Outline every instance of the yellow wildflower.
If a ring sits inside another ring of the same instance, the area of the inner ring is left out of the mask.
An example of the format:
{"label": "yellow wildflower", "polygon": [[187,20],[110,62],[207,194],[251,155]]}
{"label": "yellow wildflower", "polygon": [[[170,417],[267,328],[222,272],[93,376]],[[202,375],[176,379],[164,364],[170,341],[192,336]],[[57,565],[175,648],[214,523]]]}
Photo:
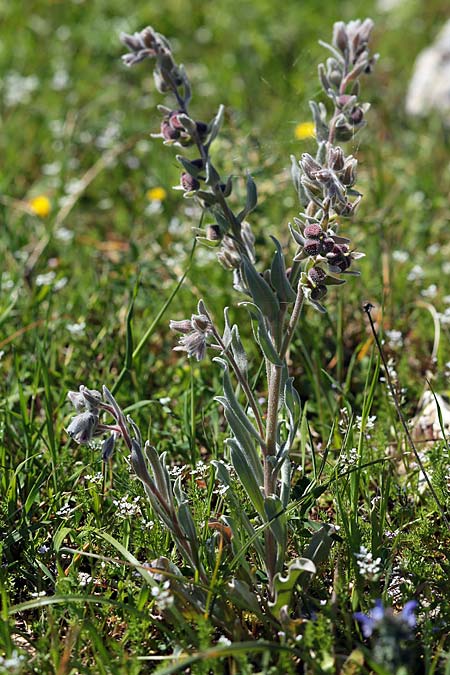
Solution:
{"label": "yellow wildflower", "polygon": [[307,122],[303,122],[298,124],[295,128],[295,138],[298,140],[304,140],[309,138],[313,138],[315,135],[315,124],[311,120]]}
{"label": "yellow wildflower", "polygon": [[51,210],[51,203],[49,199],[46,195],[39,195],[29,200],[28,204],[33,213],[42,218],[44,218],[48,216]]}
{"label": "yellow wildflower", "polygon": [[166,198],[167,194],[166,190],[162,187],[156,187],[149,189],[146,194],[147,199],[150,201],[162,201]]}

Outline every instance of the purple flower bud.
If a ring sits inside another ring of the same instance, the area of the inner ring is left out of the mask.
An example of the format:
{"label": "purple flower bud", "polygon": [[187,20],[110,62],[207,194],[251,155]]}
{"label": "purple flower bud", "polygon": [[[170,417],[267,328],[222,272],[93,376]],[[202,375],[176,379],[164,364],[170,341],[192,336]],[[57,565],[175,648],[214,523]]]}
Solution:
{"label": "purple flower bud", "polygon": [[311,281],[314,285],[318,285],[327,277],[326,273],[322,268],[318,267],[312,267],[308,272],[308,276]]}
{"label": "purple flower bud", "polygon": [[304,236],[308,239],[319,239],[324,233],[320,225],[316,223],[312,223],[314,224],[309,224],[305,227],[303,232]]}
{"label": "purple flower bud", "polygon": [[322,166],[308,153],[304,153],[300,161],[300,165],[305,174],[311,179],[314,180],[317,172],[322,170]]}
{"label": "purple flower bud", "polygon": [[322,243],[323,251],[326,255],[327,254],[334,250],[335,244],[334,240],[330,237],[328,237],[324,239]]}
{"label": "purple flower bud", "polygon": [[193,330],[191,320],[188,319],[179,321],[170,320],[169,325],[170,329],[185,334],[187,334]]}
{"label": "purple flower bud", "polygon": [[345,159],[343,150],[339,147],[331,147],[329,153],[329,165],[335,172],[340,170],[344,167]]}
{"label": "purple flower bud", "polygon": [[195,178],[188,173],[184,171],[181,175],[180,182],[181,185],[186,192],[197,191],[200,187],[200,182]]}
{"label": "purple flower bud", "polygon": [[339,49],[343,53],[347,50],[349,46],[349,42],[345,23],[341,21],[335,23],[333,29],[333,36],[332,41],[333,45]]}
{"label": "purple flower bud", "polygon": [[116,438],[116,434],[112,433],[108,438],[103,441],[102,446],[102,458],[103,462],[107,462],[111,457],[113,453],[115,445]]}
{"label": "purple flower bud", "polygon": [[312,300],[316,301],[320,300],[326,296],[328,291],[327,292],[327,288],[325,285],[321,284],[311,290],[311,292],[310,296]]}
{"label": "purple flower bud", "polygon": [[172,127],[169,122],[167,118],[164,118],[161,123],[161,134],[165,140],[177,140],[180,136],[180,132]]}
{"label": "purple flower bud", "polygon": [[361,107],[354,107],[350,115],[350,118],[353,123],[357,125],[361,123],[364,117],[364,113]]}
{"label": "purple flower bud", "polygon": [[184,113],[178,111],[172,111],[169,115],[168,121],[172,129],[180,130],[184,130],[184,127],[179,118],[179,115]]}
{"label": "purple flower bud", "polygon": [[309,256],[315,256],[320,254],[321,250],[321,243],[318,241],[314,239],[308,239],[305,243],[303,249],[305,253]]}
{"label": "purple flower bud", "polygon": [[207,239],[211,241],[220,241],[222,237],[220,227],[217,225],[209,225],[207,228],[206,233]]}
{"label": "purple flower bud", "polygon": [[89,443],[94,435],[99,420],[98,416],[90,412],[84,412],[74,417],[68,427],[66,432],[79,444],[85,444]]}
{"label": "purple flower bud", "polygon": [[83,410],[86,406],[86,402],[84,397],[82,393],[81,392],[69,391],[67,395],[70,401],[77,411],[79,411]]}
{"label": "purple flower bud", "polygon": [[199,315],[193,315],[191,318],[191,322],[194,329],[204,332],[210,329],[211,324],[207,316],[201,314]]}

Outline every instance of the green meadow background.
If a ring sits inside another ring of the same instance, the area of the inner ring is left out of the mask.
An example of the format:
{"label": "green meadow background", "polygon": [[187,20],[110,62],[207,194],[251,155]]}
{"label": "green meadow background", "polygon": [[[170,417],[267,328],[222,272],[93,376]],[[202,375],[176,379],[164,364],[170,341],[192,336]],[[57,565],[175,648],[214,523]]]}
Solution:
{"label": "green meadow background", "polygon": [[[68,553],[66,547],[116,559],[118,553],[97,535],[107,531],[143,562],[172,550],[168,534],[155,522],[120,450],[103,479],[99,449],[76,446],[65,433],[72,412],[66,398],[68,389],[114,387],[131,349],[146,339],[115,394],[159,450],[168,450],[172,464],[192,467],[223,455],[224,425],[214,397],[219,393],[219,370],[208,360],[197,366],[172,349],[177,338],[168,331],[168,319],[189,317],[202,297],[220,325],[224,306],[240,301],[212,251],[198,247],[191,259],[193,233],[201,215],[197,206],[170,189],[180,181],[176,152],[149,134],[159,132],[161,95],[155,91],[149,62],[127,70],[121,62],[120,31],[133,32],[149,24],[170,39],[178,61],[184,63],[193,84],[192,110],[197,119],[210,121],[221,102],[226,106],[225,124],[212,154],[224,175],[235,175],[232,203],[237,207],[246,198],[242,176],[249,169],[258,185],[259,204],[251,219],[262,261],[271,256],[269,233],[288,242],[288,223],[300,211],[289,174],[290,156],[315,151],[314,139],[298,137],[298,124],[310,121],[309,99],[318,97],[317,64],[328,56],[317,40],[330,40],[333,22],[371,16],[376,24],[371,48],[381,55],[373,75],[363,81],[362,98],[372,104],[367,127],[346,149],[359,157],[358,189],[365,195],[357,216],[346,228],[356,248],[367,253],[359,265],[361,276],[329,296],[325,318],[308,307],[291,355],[296,385],[308,408],[318,448],[339,416],[337,390],[329,382],[344,384],[355,415],[360,415],[376,357],[362,305],[369,300],[404,393],[403,409],[408,419],[418,415],[427,377],[438,394],[449,394],[450,260],[449,218],[450,142],[448,130],[437,115],[413,120],[405,115],[404,101],[415,58],[450,15],[445,0],[409,1],[386,13],[368,1],[336,2],[252,0],[232,1],[0,0],[1,135],[0,214],[0,527],[2,618],[0,653],[23,655],[23,673],[147,673],[165,667],[147,657],[170,655],[176,643],[188,652],[193,647],[180,635],[159,631],[147,616],[151,599],[128,567]],[[448,646],[449,539],[429,492],[422,490],[417,467],[408,453],[391,401],[381,381],[373,394],[374,432],[364,445],[367,459],[381,462],[361,476],[358,538],[341,543],[333,554],[347,559],[364,544],[382,557],[385,575],[376,585],[356,582],[358,606],[368,609],[386,590],[397,567],[405,579],[393,604],[398,609],[413,595],[422,602],[419,625],[422,672],[443,672]],[[349,562],[340,589],[339,611],[348,618],[334,636],[324,618],[317,630],[316,654],[349,653],[358,640],[348,588],[356,573]],[[442,503],[448,500],[449,456],[444,443],[424,443],[420,449]],[[250,658],[235,670],[222,659],[212,665],[216,672],[270,672],[271,662]],[[190,480],[190,495],[199,524],[210,516],[200,480]],[[386,507],[381,523],[371,522],[371,500],[381,493]],[[337,522],[332,493],[319,507],[319,519]],[[219,637],[203,624],[196,649],[208,649]],[[308,673],[340,672],[320,657]],[[232,310],[247,339],[251,334],[244,311]],[[316,595],[326,599],[326,579],[334,570],[331,560]],[[136,499],[140,511],[129,517],[123,504]],[[101,595],[105,605],[82,600],[83,596]],[[171,300],[179,279],[187,271],[185,281]],[[47,603],[55,594],[65,601]]]}

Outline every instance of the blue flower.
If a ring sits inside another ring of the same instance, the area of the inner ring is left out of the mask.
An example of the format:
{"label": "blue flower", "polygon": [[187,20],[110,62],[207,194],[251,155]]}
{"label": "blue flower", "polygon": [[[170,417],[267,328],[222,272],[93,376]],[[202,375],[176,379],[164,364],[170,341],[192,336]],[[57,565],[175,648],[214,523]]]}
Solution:
{"label": "blue flower", "polygon": [[416,621],[415,610],[418,604],[415,600],[408,601],[400,614],[394,614],[390,608],[384,608],[381,600],[377,600],[373,609],[367,614],[360,612],[354,613],[354,618],[359,622],[364,638],[369,638],[377,628],[378,629],[384,623],[391,625],[394,624],[403,632],[408,631],[416,626]]}
{"label": "blue flower", "polygon": [[361,612],[354,613],[354,617],[360,624],[362,633],[365,638],[367,638],[371,636],[374,630],[382,621],[384,619],[385,611],[381,600],[377,600],[373,609],[367,615]]}

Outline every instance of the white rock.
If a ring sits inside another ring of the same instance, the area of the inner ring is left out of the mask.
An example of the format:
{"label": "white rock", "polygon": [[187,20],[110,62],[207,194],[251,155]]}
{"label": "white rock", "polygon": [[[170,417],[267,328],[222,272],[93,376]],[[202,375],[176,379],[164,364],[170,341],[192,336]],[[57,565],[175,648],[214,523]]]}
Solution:
{"label": "white rock", "polygon": [[406,112],[411,115],[425,115],[434,110],[442,114],[445,119],[450,122],[450,19],[438,35],[433,45],[421,52],[417,58],[406,98]]}

